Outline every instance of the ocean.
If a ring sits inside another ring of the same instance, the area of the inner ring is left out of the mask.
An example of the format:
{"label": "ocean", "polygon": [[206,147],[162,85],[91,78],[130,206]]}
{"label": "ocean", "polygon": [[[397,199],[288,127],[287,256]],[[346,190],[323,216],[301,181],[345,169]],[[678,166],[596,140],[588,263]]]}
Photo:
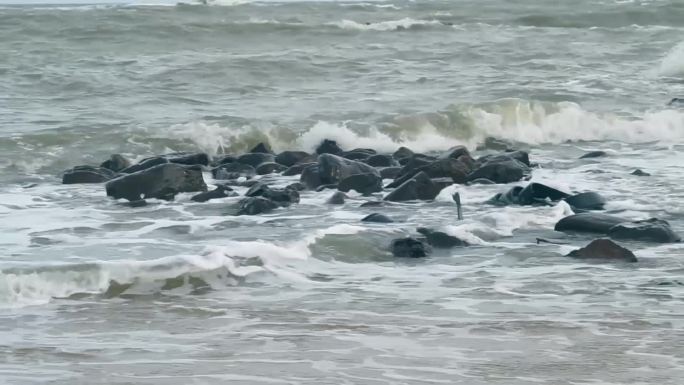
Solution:
{"label": "ocean", "polygon": [[[574,211],[566,202],[537,206],[486,204],[492,196],[529,183],[449,185],[433,200],[362,208],[364,201],[381,199],[386,192],[365,196],[351,191],[344,205],[328,205],[332,190],[302,191],[300,203],[260,215],[232,216],[240,196],[197,203],[185,192],[170,201],[151,199],[145,207],[132,207],[106,196],[103,184],[61,184],[63,171],[77,165],[98,165],[116,152],[135,162],[160,153],[203,152],[214,158],[244,152],[263,141],[275,150],[313,151],[325,139],[335,140],[342,149],[367,148],[390,154],[402,146],[430,155],[464,144],[475,157],[492,152],[481,145],[495,138],[528,153],[533,166],[530,180],[570,192],[594,191],[606,198],[605,212],[633,220],[655,217],[668,221],[675,232],[684,233],[683,195],[684,108],[667,102],[684,94],[684,2],[679,0],[502,0],[274,1],[264,2],[215,0],[206,5],[168,1],[61,4],[20,3],[0,5],[0,384],[361,384],[568,385],[681,384],[684,366],[684,248],[680,243],[621,242],[638,256],[639,263],[600,263],[563,257],[596,237],[554,232],[554,224]],[[471,246],[435,250],[425,259],[394,258],[389,250],[392,239],[415,235],[418,227],[438,229],[468,242]],[[276,187],[299,181],[299,176],[266,175],[255,177]],[[394,223],[367,223],[360,220],[374,211],[392,217]],[[464,218],[459,221],[452,194],[460,194]],[[587,151],[605,151],[604,158],[578,159]],[[210,187],[219,183],[206,168],[203,177]],[[558,239],[560,244],[537,243],[536,238]],[[651,176],[631,175],[638,168]],[[232,187],[241,195],[248,187]]]}

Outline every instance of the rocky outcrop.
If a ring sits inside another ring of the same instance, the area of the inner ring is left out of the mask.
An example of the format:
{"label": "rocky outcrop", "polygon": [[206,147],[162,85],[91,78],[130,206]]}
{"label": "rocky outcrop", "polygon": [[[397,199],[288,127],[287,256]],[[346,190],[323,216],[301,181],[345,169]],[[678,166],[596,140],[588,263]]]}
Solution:
{"label": "rocky outcrop", "polygon": [[125,169],[131,165],[129,160],[128,160],[119,154],[112,154],[109,159],[108,159],[101,164],[100,167],[108,169],[114,172],[119,172]]}
{"label": "rocky outcrop", "polygon": [[384,198],[384,200],[398,202],[416,200],[433,200],[438,195],[441,190],[440,186],[433,182],[427,174],[423,172],[420,172],[412,178],[408,180],[398,187]]}
{"label": "rocky outcrop", "polygon": [[365,173],[363,174],[358,174],[352,175],[341,180],[338,185],[338,189],[341,191],[346,192],[353,190],[364,195],[368,195],[377,192],[381,192],[383,188],[382,179],[378,174]]}
{"label": "rocky outcrop", "polygon": [[102,183],[110,180],[116,176],[115,172],[107,168],[90,166],[85,165],[83,166],[77,166],[71,169],[65,171],[62,175],[62,184],[79,184]]}
{"label": "rocky outcrop", "polygon": [[425,257],[429,255],[431,251],[430,247],[423,242],[414,238],[408,237],[393,240],[391,244],[391,251],[394,256],[400,258],[420,258]]}
{"label": "rocky outcrop", "polygon": [[206,191],[207,187],[203,179],[201,169],[195,167],[185,166],[173,163],[165,163],[132,174],[124,175],[109,181],[106,185],[106,191],[107,195],[116,199],[126,199],[130,201],[153,198],[168,200],[173,199],[177,193],[190,192]]}
{"label": "rocky outcrop", "polygon": [[566,256],[568,257],[580,259],[589,259],[611,261],[616,261],[629,262],[633,263],[638,261],[637,257],[629,250],[608,239],[598,239],[593,241],[585,247],[571,252]]}
{"label": "rocky outcrop", "polygon": [[423,235],[426,239],[429,245],[436,248],[444,248],[461,247],[468,246],[468,243],[458,238],[443,232],[433,230],[428,228],[421,227],[417,229],[417,232]]}

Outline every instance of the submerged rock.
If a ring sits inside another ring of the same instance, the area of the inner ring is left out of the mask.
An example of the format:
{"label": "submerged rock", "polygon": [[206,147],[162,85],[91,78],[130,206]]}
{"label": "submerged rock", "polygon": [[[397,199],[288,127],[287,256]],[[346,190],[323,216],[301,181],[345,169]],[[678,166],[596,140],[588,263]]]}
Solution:
{"label": "submerged rock", "polygon": [[579,213],[563,218],[556,224],[554,229],[557,231],[566,232],[580,232],[602,234],[607,234],[610,229],[615,226],[626,221],[625,219],[601,213]]}
{"label": "submerged rock", "polygon": [[341,205],[345,203],[345,199],[347,198],[346,194],[340,191],[337,191],[328,199],[326,203],[334,205]]}
{"label": "submerged rock", "polygon": [[586,153],[578,158],[581,159],[588,159],[593,158],[604,157],[608,155],[605,151],[592,151],[587,153]]}
{"label": "submerged rock", "polygon": [[565,198],[565,200],[573,209],[586,210],[602,210],[607,202],[605,198],[599,194],[594,192],[584,192]]}
{"label": "submerged rock", "polygon": [[596,259],[612,261],[639,262],[633,252],[623,247],[608,239],[598,239],[593,241],[585,247],[571,252],[565,256],[580,259]]}
{"label": "submerged rock", "polygon": [[350,190],[354,190],[364,195],[368,195],[377,192],[381,192],[383,188],[382,183],[382,178],[376,174],[365,173],[363,174],[355,174],[341,180],[338,185],[338,190],[345,192],[349,192]]}
{"label": "submerged rock", "polygon": [[105,187],[107,195],[116,199],[124,198],[130,201],[136,201],[142,199],[155,198],[159,199],[170,200],[174,198],[176,194],[183,192],[189,192],[206,191],[207,187],[203,179],[202,173],[201,169],[172,163],[158,165],[148,169],[131,174],[121,176],[108,182]]}
{"label": "submerged rock", "polygon": [[373,213],[360,220],[363,222],[385,223],[393,223],[394,221],[390,218],[382,214],[377,213]]}
{"label": "submerged rock", "polygon": [[436,248],[447,248],[468,246],[468,243],[456,237],[450,235],[446,233],[422,227],[417,229],[417,232],[425,236],[428,243],[432,246]]}
{"label": "submerged rock", "polygon": [[269,199],[260,196],[258,197],[248,197],[242,200],[238,204],[238,210],[237,215],[256,215],[270,212],[279,207],[278,205]]}
{"label": "submerged rock", "polygon": [[392,253],[395,257],[404,258],[419,258],[428,256],[431,251],[429,246],[423,242],[414,238],[408,237],[393,240],[391,244],[391,249]]}
{"label": "submerged rock", "polygon": [[640,176],[651,176],[651,174],[643,171],[644,170],[638,169],[631,173],[631,175]]}
{"label": "submerged rock", "polygon": [[218,185],[214,190],[203,192],[192,197],[191,196],[191,200],[197,202],[206,202],[213,199],[217,199],[229,197],[234,197],[239,195],[228,186],[222,185]]}
{"label": "submerged rock", "polygon": [[681,241],[681,237],[673,231],[667,221],[651,218],[652,219],[638,221],[621,223],[609,229],[608,234],[613,239],[663,243],[672,243]]}
{"label": "submerged rock", "polygon": [[125,158],[119,154],[112,154],[109,159],[103,162],[100,167],[108,169],[115,172],[119,172],[130,166],[130,161]]}
{"label": "submerged rock", "polygon": [[62,176],[62,184],[79,184],[102,183],[110,180],[116,176],[115,172],[107,168],[90,166],[85,165],[83,166],[77,166],[64,172]]}

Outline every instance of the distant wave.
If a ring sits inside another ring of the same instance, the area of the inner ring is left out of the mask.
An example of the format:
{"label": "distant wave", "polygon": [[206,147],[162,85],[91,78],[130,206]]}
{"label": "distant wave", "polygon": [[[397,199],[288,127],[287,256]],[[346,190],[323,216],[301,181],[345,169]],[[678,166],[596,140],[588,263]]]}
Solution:
{"label": "distant wave", "polygon": [[365,31],[385,31],[406,30],[428,26],[441,26],[446,24],[438,20],[419,20],[406,17],[402,19],[377,22],[368,22],[362,23],[351,20],[344,20],[337,22],[329,23],[342,29]]}

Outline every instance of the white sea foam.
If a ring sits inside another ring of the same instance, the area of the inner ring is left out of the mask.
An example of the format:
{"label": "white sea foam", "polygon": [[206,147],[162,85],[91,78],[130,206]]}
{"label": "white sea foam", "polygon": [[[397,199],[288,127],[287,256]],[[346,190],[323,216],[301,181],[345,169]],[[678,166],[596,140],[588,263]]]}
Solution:
{"label": "white sea foam", "polygon": [[684,76],[684,41],[670,50],[667,55],[663,59],[659,68],[659,73],[661,76],[678,77]]}
{"label": "white sea foam", "polygon": [[418,26],[435,25],[439,25],[442,23],[437,20],[420,20],[406,17],[402,19],[377,22],[372,22],[362,23],[351,20],[344,20],[337,22],[331,23],[331,25],[344,29],[350,30],[369,31],[391,31],[412,28]]}

